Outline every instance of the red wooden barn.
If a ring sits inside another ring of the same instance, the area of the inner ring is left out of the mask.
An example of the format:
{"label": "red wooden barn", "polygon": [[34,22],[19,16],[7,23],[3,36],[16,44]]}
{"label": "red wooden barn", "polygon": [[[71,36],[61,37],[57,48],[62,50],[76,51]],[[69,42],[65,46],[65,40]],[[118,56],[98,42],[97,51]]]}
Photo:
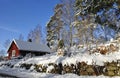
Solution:
{"label": "red wooden barn", "polygon": [[48,53],[52,52],[48,46],[46,45],[33,42],[22,41],[18,40],[14,40],[10,43],[10,47],[9,45],[7,52],[8,52],[8,59],[11,59],[13,57],[24,56],[29,53],[36,55],[34,56],[45,55],[47,53]]}

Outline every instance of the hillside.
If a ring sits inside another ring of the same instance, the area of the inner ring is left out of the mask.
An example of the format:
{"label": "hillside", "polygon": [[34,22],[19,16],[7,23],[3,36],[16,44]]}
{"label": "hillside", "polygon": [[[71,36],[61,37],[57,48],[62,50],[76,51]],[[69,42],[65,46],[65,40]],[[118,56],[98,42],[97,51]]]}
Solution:
{"label": "hillside", "polygon": [[[96,76],[101,78],[106,77],[102,75],[111,76],[119,76],[120,70],[119,71],[120,65],[120,46],[119,42],[120,43],[119,39],[117,40],[115,40],[107,42],[106,43],[97,45],[97,48],[96,46],[92,44],[91,48],[89,50],[86,46],[78,48],[78,46],[74,45],[76,46],[71,47],[70,51],[71,55],[69,56],[67,55],[63,56],[58,54],[57,52],[49,54],[42,56],[31,57],[27,56],[21,59],[14,59],[6,61],[4,61],[0,62],[0,73],[6,73],[12,75],[18,76],[23,78],[23,73],[20,73],[21,72],[27,73],[24,75],[25,76],[37,78],[40,77],[46,77],[48,76],[56,78],[66,77],[71,78],[71,76],[73,77],[84,78],[89,77],[88,75],[92,76],[92,77]],[[115,71],[117,72],[112,72]],[[67,74],[70,73],[72,74]],[[17,74],[19,73],[19,75]],[[13,72],[10,72],[11,71]],[[59,75],[60,74],[62,75]],[[79,75],[81,76],[78,76]]]}

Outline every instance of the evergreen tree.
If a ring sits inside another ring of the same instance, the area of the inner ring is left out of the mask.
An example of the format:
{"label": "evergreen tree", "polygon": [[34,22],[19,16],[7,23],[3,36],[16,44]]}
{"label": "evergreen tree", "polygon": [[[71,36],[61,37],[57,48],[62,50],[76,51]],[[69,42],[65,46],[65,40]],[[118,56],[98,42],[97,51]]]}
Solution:
{"label": "evergreen tree", "polygon": [[63,22],[61,18],[62,14],[62,9],[61,11],[62,5],[63,4],[58,4],[55,6],[54,13],[54,14],[51,18],[47,25],[47,40],[51,46],[53,42],[54,43],[56,43],[52,41],[56,41],[60,39],[61,38],[61,34],[62,32],[61,31],[63,27]]}
{"label": "evergreen tree", "polygon": [[[106,31],[105,29],[105,25],[106,26],[113,28],[117,31],[119,30],[119,26],[117,26],[119,22],[120,19],[117,17],[120,16],[119,10],[120,2],[117,0],[108,0],[110,1],[106,0],[76,0],[76,13],[77,11],[76,16],[77,16],[81,18],[82,18],[82,20],[86,19],[88,15],[93,15],[93,18],[95,18],[95,23],[101,25],[103,30]],[[107,39],[106,36],[105,39]]]}
{"label": "evergreen tree", "polygon": [[75,12],[74,3],[75,5],[75,0],[61,0],[61,4],[57,4],[55,7],[54,11],[54,15],[50,18],[50,20],[47,25],[47,42],[48,40],[49,44],[54,43],[54,41],[56,42],[57,40],[57,46],[58,44],[58,40],[63,40],[64,44],[68,47],[70,48],[70,46],[72,46],[74,39],[73,41],[74,32],[73,21],[75,20],[74,18]]}

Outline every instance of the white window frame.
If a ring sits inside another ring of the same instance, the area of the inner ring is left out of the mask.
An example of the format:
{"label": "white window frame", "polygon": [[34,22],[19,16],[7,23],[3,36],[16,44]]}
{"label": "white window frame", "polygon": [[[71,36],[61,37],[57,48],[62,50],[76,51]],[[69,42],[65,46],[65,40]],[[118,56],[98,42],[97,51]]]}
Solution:
{"label": "white window frame", "polygon": [[15,57],[16,51],[17,50],[12,50],[12,57]]}

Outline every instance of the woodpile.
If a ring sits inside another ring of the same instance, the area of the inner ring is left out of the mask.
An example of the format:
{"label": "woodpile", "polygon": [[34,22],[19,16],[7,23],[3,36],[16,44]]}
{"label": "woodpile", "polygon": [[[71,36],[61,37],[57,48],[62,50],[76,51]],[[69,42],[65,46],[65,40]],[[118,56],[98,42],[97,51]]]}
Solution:
{"label": "woodpile", "polygon": [[114,61],[110,63],[109,62],[106,64],[105,65],[105,70],[104,75],[111,76],[117,76],[118,74],[118,69],[117,62],[114,62]]}
{"label": "woodpile", "polygon": [[42,64],[41,64],[36,65],[35,63],[34,67],[36,67],[34,69],[38,72],[43,72],[42,69]]}
{"label": "woodpile", "polygon": [[96,75],[95,71],[94,70],[92,65],[88,65],[84,62],[78,63],[78,66],[77,66],[79,70],[78,71],[78,75]]}
{"label": "woodpile", "polygon": [[120,60],[117,60],[117,62],[113,61],[114,62],[105,62],[103,66],[95,65],[88,65],[86,62],[82,61],[84,62],[79,62],[75,64],[73,64],[67,65],[69,64],[62,65],[62,63],[57,64],[53,63],[49,63],[49,64],[45,66],[46,65],[38,64],[39,65],[35,64],[36,65],[28,64],[24,64],[26,63],[21,64],[20,68],[21,67],[22,68],[26,68],[27,70],[30,69],[31,66],[34,66],[34,69],[38,72],[44,73],[47,72],[48,67],[50,66],[54,67],[49,71],[48,72],[48,73],[57,74],[61,74],[72,73],[82,76],[82,75],[93,76],[105,75],[106,76],[120,76]]}
{"label": "woodpile", "polygon": [[53,66],[55,68],[50,71],[47,73],[59,74],[61,74],[61,70],[63,69],[60,69],[59,65],[53,63],[49,63],[48,66]]}
{"label": "woodpile", "polygon": [[117,71],[117,75],[120,76],[120,60],[117,60],[117,64],[118,70]]}
{"label": "woodpile", "polygon": [[99,53],[104,54],[106,54],[108,52],[108,48],[105,46],[99,46],[97,49]]}
{"label": "woodpile", "polygon": [[107,45],[104,45],[98,46],[97,48],[93,48],[90,50],[89,51],[90,54],[96,53],[97,52],[104,55],[112,52],[117,52],[119,49],[119,47],[112,43],[106,46]]}
{"label": "woodpile", "polygon": [[75,65],[73,64],[69,65],[64,65],[63,67],[63,71],[64,75],[66,73],[76,73],[76,69],[77,70]]}
{"label": "woodpile", "polygon": [[119,51],[118,50],[119,48],[113,44],[110,44],[109,48],[111,52]]}

